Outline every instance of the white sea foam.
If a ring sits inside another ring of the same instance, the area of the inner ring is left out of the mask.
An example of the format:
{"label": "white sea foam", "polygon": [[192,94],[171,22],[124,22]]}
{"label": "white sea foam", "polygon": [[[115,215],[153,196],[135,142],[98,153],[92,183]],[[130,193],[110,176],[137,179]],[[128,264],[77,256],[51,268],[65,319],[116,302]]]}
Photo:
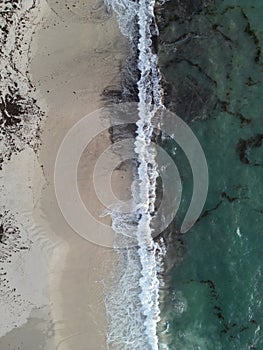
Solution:
{"label": "white sea foam", "polygon": [[[138,68],[141,74],[137,85],[139,98],[138,109],[137,136],[135,142],[135,150],[139,164],[137,176],[134,182],[132,191],[134,203],[134,209],[138,219],[137,225],[132,227],[127,224],[127,219],[123,214],[119,216],[113,213],[112,217],[113,227],[116,232],[126,234],[134,229],[134,234],[137,239],[137,247],[119,250],[119,264],[115,273],[115,283],[106,298],[106,307],[109,320],[108,345],[110,349],[141,349],[158,350],[157,326],[160,312],[159,303],[160,275],[165,248],[163,241],[160,245],[152,239],[151,219],[154,213],[156,197],[156,182],[158,175],[157,165],[155,159],[155,151],[151,144],[153,133],[152,118],[165,108],[162,103],[162,90],[160,84],[160,75],[158,67],[158,55],[152,50],[152,35],[158,35],[158,30],[155,20],[154,10],[155,0],[141,0],[137,2],[129,0],[105,0],[107,5],[110,5],[117,14],[121,31],[132,41],[135,27],[139,33],[138,50]],[[122,240],[128,239],[123,235]]]}
{"label": "white sea foam", "polygon": [[135,1],[129,0],[104,0],[105,3],[108,8],[112,8],[117,15],[119,23],[119,27],[121,31],[122,34],[127,37],[131,40],[133,39],[133,29],[135,25],[137,13],[138,13],[139,5],[140,4]]}

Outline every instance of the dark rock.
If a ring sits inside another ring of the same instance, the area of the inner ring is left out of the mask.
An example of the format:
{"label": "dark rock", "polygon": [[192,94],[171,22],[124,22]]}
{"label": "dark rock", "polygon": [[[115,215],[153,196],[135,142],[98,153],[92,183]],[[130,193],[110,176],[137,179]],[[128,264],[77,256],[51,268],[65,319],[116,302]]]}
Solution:
{"label": "dark rock", "polygon": [[204,10],[204,9],[210,5],[214,4],[214,0],[186,0],[182,1],[178,0],[174,0],[171,4],[167,6],[167,11],[169,11],[169,7],[172,7],[173,10],[176,9],[175,13],[178,19],[183,20],[191,20],[192,17],[197,14]]}
{"label": "dark rock", "polygon": [[137,128],[136,124],[132,123],[128,124],[122,124],[110,127],[109,130],[111,141],[113,143],[120,142],[118,141],[124,140],[128,138],[133,138],[133,140],[136,136],[136,132]]}

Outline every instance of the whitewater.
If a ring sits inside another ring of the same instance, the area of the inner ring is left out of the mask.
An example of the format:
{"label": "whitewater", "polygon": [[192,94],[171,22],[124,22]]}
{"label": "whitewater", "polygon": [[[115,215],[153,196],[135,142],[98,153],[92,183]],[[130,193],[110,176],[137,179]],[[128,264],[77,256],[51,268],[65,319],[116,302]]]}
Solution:
{"label": "whitewater", "polygon": [[[137,225],[132,227],[135,232],[137,246],[118,250],[119,262],[116,272],[116,280],[106,298],[106,308],[109,321],[108,344],[109,349],[141,349],[158,350],[157,325],[160,319],[159,294],[161,281],[160,274],[165,249],[163,241],[156,242],[153,240],[151,222],[155,212],[156,192],[158,169],[155,159],[156,154],[152,142],[154,131],[152,121],[155,116],[161,114],[164,109],[162,101],[162,90],[160,82],[160,73],[158,67],[158,56],[154,41],[158,35],[158,29],[156,23],[154,11],[155,1],[143,0],[136,2],[128,0],[107,0],[106,5],[111,7],[117,15],[121,32],[127,37],[133,46],[136,40],[138,53],[137,63],[140,74],[137,84],[138,92],[138,116],[136,136],[134,144],[134,149],[138,162],[137,174],[132,187],[133,202],[134,212],[137,218]],[[122,225],[121,217],[112,215],[113,226],[119,233],[128,223]]]}

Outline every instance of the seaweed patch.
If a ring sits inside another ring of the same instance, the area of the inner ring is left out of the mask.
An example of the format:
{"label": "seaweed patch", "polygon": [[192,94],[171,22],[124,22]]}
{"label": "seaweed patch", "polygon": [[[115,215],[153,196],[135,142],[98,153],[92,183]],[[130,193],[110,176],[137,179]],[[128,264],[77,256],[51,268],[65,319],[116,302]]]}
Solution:
{"label": "seaweed patch", "polygon": [[[0,133],[1,147],[0,170],[3,163],[11,159],[12,154],[22,151],[27,145],[36,151],[40,143],[40,124],[44,117],[44,112],[40,110],[32,94],[34,89],[30,80],[29,74],[30,52],[30,47],[35,26],[31,22],[29,27],[25,24],[30,21],[30,16],[37,18],[39,11],[36,1],[29,1],[26,5],[19,1],[8,1],[4,0],[1,5],[0,18],[0,69],[1,73],[0,86],[0,123],[1,129]],[[20,49],[23,45],[23,50]]]}
{"label": "seaweed patch", "polygon": [[261,147],[263,142],[263,134],[255,134],[257,135],[251,137],[248,139],[240,139],[237,144],[236,149],[236,150],[239,155],[240,161],[244,164],[250,164],[256,166],[262,165],[258,161],[255,162],[251,164],[250,156],[251,150]]}
{"label": "seaweed patch", "polygon": [[18,224],[15,219],[15,216],[8,210],[4,209],[0,215],[0,267],[0,292],[1,298],[7,298],[11,297],[16,303],[21,296],[21,295],[16,293],[16,288],[14,288],[9,285],[8,274],[6,267],[7,265],[12,263],[12,256],[24,250],[29,250],[31,246],[31,241],[28,239],[22,238],[22,234]]}

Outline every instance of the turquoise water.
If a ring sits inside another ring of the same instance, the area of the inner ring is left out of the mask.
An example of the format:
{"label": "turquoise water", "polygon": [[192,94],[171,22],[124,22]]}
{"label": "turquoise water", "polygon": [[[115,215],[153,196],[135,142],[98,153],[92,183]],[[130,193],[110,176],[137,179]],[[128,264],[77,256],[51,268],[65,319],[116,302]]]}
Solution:
{"label": "turquoise water", "polygon": [[[210,350],[228,350],[263,349],[263,319],[262,314],[263,298],[262,260],[263,254],[263,212],[262,193],[263,171],[263,151],[262,58],[261,47],[263,39],[263,2],[258,1],[195,1],[189,2],[169,1],[164,6],[160,23],[160,64],[167,92],[166,105],[188,123],[198,138],[205,152],[209,169],[209,189],[207,201],[201,218],[190,231],[183,236],[177,231],[188,206],[192,188],[192,181],[189,165],[179,150],[174,158],[181,173],[184,188],[183,199],[180,211],[166,236],[168,250],[165,277],[166,284],[162,291],[162,320],[159,326],[159,335],[161,342],[168,345],[170,349],[188,350],[193,349]],[[165,147],[170,150],[176,146],[167,141]]]}

